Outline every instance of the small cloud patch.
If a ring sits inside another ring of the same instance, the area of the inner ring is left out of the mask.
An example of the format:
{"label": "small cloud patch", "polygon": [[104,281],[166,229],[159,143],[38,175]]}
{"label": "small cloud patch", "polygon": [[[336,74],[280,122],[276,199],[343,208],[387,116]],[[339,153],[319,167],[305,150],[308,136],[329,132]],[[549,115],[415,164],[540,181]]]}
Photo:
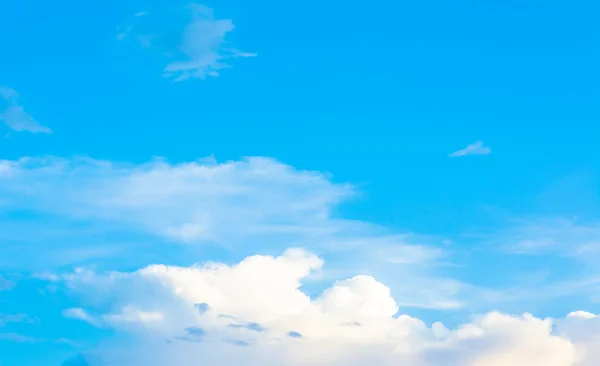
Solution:
{"label": "small cloud patch", "polygon": [[484,146],[482,141],[478,141],[473,143],[462,149],[449,154],[449,157],[460,157],[472,155],[488,155],[492,152],[490,148],[486,146]]}

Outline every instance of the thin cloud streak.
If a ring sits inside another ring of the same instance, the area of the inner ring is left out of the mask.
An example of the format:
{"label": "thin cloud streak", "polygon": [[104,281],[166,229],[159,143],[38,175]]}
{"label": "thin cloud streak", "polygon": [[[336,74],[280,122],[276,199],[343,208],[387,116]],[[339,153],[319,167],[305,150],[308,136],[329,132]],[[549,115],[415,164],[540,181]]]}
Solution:
{"label": "thin cloud streak", "polygon": [[32,117],[18,102],[18,93],[13,89],[6,87],[0,87],[0,95],[5,102],[4,110],[0,114],[0,120],[10,129],[16,132],[43,133],[48,134],[52,133],[51,129],[43,125]]}
{"label": "thin cloud streak", "polygon": [[448,155],[451,157],[460,157],[472,155],[488,155],[492,152],[490,148],[486,146],[484,146],[482,141],[477,141],[469,145],[463,149],[454,152]]}

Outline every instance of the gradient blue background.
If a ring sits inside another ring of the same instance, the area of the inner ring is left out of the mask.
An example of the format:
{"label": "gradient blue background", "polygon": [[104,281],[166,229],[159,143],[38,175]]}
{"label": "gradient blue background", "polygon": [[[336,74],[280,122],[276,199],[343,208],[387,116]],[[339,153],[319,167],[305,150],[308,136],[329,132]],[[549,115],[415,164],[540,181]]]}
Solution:
{"label": "gradient blue background", "polygon": [[[22,156],[87,156],[115,161],[144,162],[157,155],[178,163],[212,155],[221,161],[256,155],[273,157],[296,168],[331,172],[335,181],[359,184],[364,195],[339,208],[339,215],[397,228],[448,236],[466,246],[477,245],[468,234],[502,227],[513,217],[575,217],[586,223],[599,219],[600,126],[600,58],[598,18],[600,3],[594,1],[540,0],[499,0],[328,2],[310,0],[299,3],[263,0],[248,2],[230,0],[205,2],[219,18],[232,18],[237,29],[227,38],[243,49],[258,53],[258,57],[236,61],[218,77],[177,83],[159,76],[165,65],[142,50],[116,41],[114,29],[133,13],[166,5],[160,1],[62,1],[6,0],[0,6],[0,83],[20,91],[20,101],[34,117],[52,128],[53,135],[11,133],[7,128],[0,142],[0,158],[13,160]],[[89,333],[90,345],[103,332],[80,324],[65,325],[50,315],[67,306],[68,300],[39,307],[29,300],[37,281],[27,280],[15,290],[0,294],[0,312],[34,312],[43,326],[26,329],[35,337],[53,337],[58,326],[72,334]],[[0,342],[1,365],[56,365],[74,351],[66,345]],[[493,284],[504,263],[492,255],[473,261],[460,275],[476,283]],[[449,159],[448,154],[478,140],[484,141],[493,151],[492,155]],[[544,258],[547,268],[568,273],[574,269],[555,258]],[[545,307],[547,315],[570,309],[574,300]],[[24,324],[11,324],[11,332],[20,333]]]}

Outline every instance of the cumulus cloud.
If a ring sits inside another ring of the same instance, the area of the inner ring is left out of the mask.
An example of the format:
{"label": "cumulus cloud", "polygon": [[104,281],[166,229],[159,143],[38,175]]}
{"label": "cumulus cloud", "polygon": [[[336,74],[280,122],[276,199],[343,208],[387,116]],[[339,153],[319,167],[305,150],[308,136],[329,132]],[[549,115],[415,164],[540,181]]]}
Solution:
{"label": "cumulus cloud", "polygon": [[[314,365],[470,365],[485,366],[509,365],[594,366],[599,358],[593,347],[598,341],[596,315],[579,311],[557,320],[492,312],[477,316],[458,327],[440,323],[431,324],[406,314],[410,306],[448,309],[460,307],[465,284],[436,274],[448,254],[445,248],[428,245],[412,235],[401,235],[371,224],[336,217],[335,206],[356,193],[351,185],[335,183],[331,177],[321,173],[298,170],[271,159],[251,158],[225,163],[208,160],[174,164],[158,159],[146,164],[119,164],[89,159],[26,158],[14,161],[0,161],[0,202],[6,211],[32,212],[56,229],[57,217],[79,224],[102,223],[102,233],[118,228],[147,233],[149,237],[167,239],[169,256],[179,248],[199,247],[211,242],[237,253],[255,253],[235,264],[219,262],[189,265],[191,256],[171,260],[161,256],[168,251],[156,250],[157,256],[135,267],[139,271],[106,271],[83,267],[71,273],[54,273],[43,278],[54,282],[55,291],[66,291],[72,302],[62,315],[96,327],[113,329],[115,337],[89,351],[109,365],[196,365]],[[146,256],[149,246],[136,251],[135,256]],[[310,248],[286,250],[290,244]]]}
{"label": "cumulus cloud", "polygon": [[396,365],[400,364],[444,366],[465,365],[488,366],[527,366],[535,364],[551,366],[592,366],[600,362],[595,346],[600,338],[598,316],[578,310],[559,320],[537,318],[529,314],[517,316],[493,312],[474,317],[470,322],[450,330],[440,322],[429,326],[419,319],[403,315],[388,287],[372,277],[361,275],[337,282],[313,299],[301,290],[302,282],[310,273],[323,266],[323,260],[313,254],[297,249],[290,249],[280,256],[251,256],[233,266],[216,263],[186,267],[152,265],[133,272],[98,273],[82,270],[60,276],[59,282],[64,282],[74,296],[85,298],[102,317],[110,316],[115,309],[126,309],[129,314],[162,314],[148,317],[130,315],[127,322],[111,323],[115,330],[134,340],[132,344],[107,343],[93,351],[108,364],[185,365],[231,365],[243,363],[247,365]]}
{"label": "cumulus cloud", "polygon": [[13,89],[6,87],[0,87],[0,96],[4,101],[3,111],[0,114],[0,118],[8,128],[16,132],[46,133],[48,134],[52,132],[49,128],[44,126],[36,120],[28,113],[24,109],[18,102],[18,93]]}
{"label": "cumulus cloud", "polygon": [[139,44],[146,48],[155,48],[171,59],[165,67],[163,75],[176,81],[180,81],[192,78],[204,79],[209,76],[218,76],[221,70],[230,66],[227,62],[237,58],[255,57],[256,53],[244,52],[231,47],[225,38],[235,29],[232,20],[215,18],[213,10],[203,5],[192,3],[184,9],[166,9],[162,11],[146,12],[139,12],[132,17],[127,24],[119,29],[117,39],[135,38]]}
{"label": "cumulus cloud", "polygon": [[463,149],[454,152],[449,155],[451,157],[461,157],[471,155],[487,155],[492,152],[490,148],[483,145],[483,141],[477,141],[477,142],[470,144]]}

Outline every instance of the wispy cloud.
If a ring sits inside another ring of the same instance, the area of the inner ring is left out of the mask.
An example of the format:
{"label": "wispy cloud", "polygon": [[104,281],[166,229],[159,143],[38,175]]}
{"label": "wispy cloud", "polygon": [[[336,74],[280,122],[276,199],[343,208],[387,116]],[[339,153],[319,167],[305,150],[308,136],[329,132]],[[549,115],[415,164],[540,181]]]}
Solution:
{"label": "wispy cloud", "polygon": [[67,318],[75,319],[83,321],[89,323],[93,325],[97,325],[99,323],[98,322],[94,317],[87,313],[84,309],[80,308],[68,308],[70,309],[65,309],[63,312],[63,316]]}
{"label": "wispy cloud", "polygon": [[[134,253],[137,257],[154,250],[157,256],[143,264],[116,269],[118,261],[111,257],[111,271],[84,267],[45,276],[58,293],[66,294],[70,301],[63,315],[115,331],[116,339],[129,339],[133,344],[116,344],[113,350],[97,350],[111,365],[111,351],[119,353],[119,363],[152,365],[201,363],[225,365],[246,364],[332,365],[363,364],[457,365],[479,363],[483,365],[576,365],[573,360],[582,358],[592,366],[599,360],[592,353],[598,338],[597,316],[579,311],[557,322],[570,328],[552,328],[552,320],[492,312],[473,319],[460,328],[448,328],[440,323],[430,327],[422,319],[398,314],[410,307],[433,309],[456,309],[476,297],[472,292],[480,291],[452,278],[456,273],[444,273],[449,247],[430,245],[416,235],[403,235],[367,222],[345,219],[334,215],[336,205],[357,193],[351,185],[335,182],[329,175],[313,171],[301,171],[272,159],[257,157],[222,163],[210,159],[174,164],[159,159],[146,164],[123,164],[89,159],[27,158],[14,161],[0,161],[0,198],[4,207],[31,213],[48,225],[47,218],[65,217],[68,222],[65,232],[76,223],[102,223],[106,234],[116,227],[185,244],[162,246],[157,241]],[[189,261],[209,259],[204,256],[187,256],[183,261],[172,254],[183,248],[192,248],[209,243],[228,248],[230,255],[207,264],[193,264]],[[481,301],[529,300],[531,291],[520,278],[518,290],[480,292]],[[539,286],[557,297],[573,288],[568,283],[558,286]],[[49,247],[47,235],[43,246],[27,251],[39,256]],[[314,291],[313,275],[323,273]],[[284,250],[290,246],[308,248]],[[102,246],[118,245],[109,241]],[[230,324],[254,324],[249,327]]]}
{"label": "wispy cloud", "polygon": [[473,235],[479,239],[479,250],[493,255],[497,260],[511,263],[512,271],[505,273],[506,282],[493,288],[479,288],[472,293],[472,303],[505,305],[528,304],[529,308],[560,299],[577,299],[582,302],[598,303],[600,296],[600,271],[597,264],[600,260],[600,223],[559,217],[514,217],[505,223],[505,227],[492,231],[488,226],[483,233]]}
{"label": "wispy cloud", "polygon": [[483,145],[483,141],[478,141],[473,143],[462,149],[449,154],[450,157],[461,157],[471,155],[487,155],[492,152],[490,148]]}
{"label": "wispy cloud", "polygon": [[14,282],[8,280],[1,277],[0,278],[0,291],[6,291],[11,289],[15,286]]}
{"label": "wispy cloud", "polygon": [[[111,266],[132,252],[120,242],[102,242],[98,252],[90,246],[81,247],[81,240],[91,240],[84,236],[72,247],[66,246],[64,237],[57,236],[61,231],[68,234],[66,241],[76,235],[68,229],[74,220],[105,233],[143,235],[144,241],[135,248],[136,255],[125,260],[158,261],[166,251],[170,257],[186,261],[199,254],[207,246],[224,250],[236,257],[262,252],[284,251],[290,244],[317,251],[328,258],[336,258],[338,267],[321,274],[320,280],[356,272],[358,267],[380,273],[383,278],[398,282],[393,290],[400,292],[403,303],[415,307],[454,307],[460,304],[454,299],[461,287],[460,282],[435,277],[435,270],[443,266],[442,261],[451,261],[450,255],[437,244],[440,240],[418,235],[403,235],[370,223],[336,217],[333,213],[336,206],[357,193],[352,185],[333,182],[329,176],[319,172],[298,170],[272,159],[253,157],[221,164],[211,159],[175,164],[160,160],[141,165],[117,164],[89,159],[23,159],[16,161],[0,161],[0,198],[6,206],[41,214],[45,219],[36,226],[32,222],[27,230],[8,228],[0,231],[0,237],[20,238],[18,246],[6,245],[4,250],[15,254],[7,265],[13,265],[18,257],[26,266],[42,257],[46,266],[60,253],[63,258],[67,249],[77,258],[83,253],[86,259],[94,256],[99,260],[112,253]],[[31,250],[23,251],[23,237],[27,232],[44,233],[44,246],[31,244]],[[157,247],[153,253],[141,248],[158,239],[166,244],[178,242],[186,245]]]}
{"label": "wispy cloud", "polygon": [[9,341],[21,343],[32,343],[37,342],[40,340],[31,337],[16,333],[0,333],[0,341]]}
{"label": "wispy cloud", "polygon": [[7,325],[5,324],[12,323],[32,323],[36,321],[25,314],[20,313],[16,314],[1,314],[0,312],[0,326]]}
{"label": "wispy cloud", "polygon": [[141,12],[134,15],[126,25],[120,28],[117,35],[118,39],[134,38],[142,46],[146,48],[155,48],[170,59],[163,70],[163,75],[177,82],[192,78],[204,79],[209,76],[218,76],[221,69],[231,67],[228,62],[236,58],[256,57],[256,53],[240,51],[230,46],[226,38],[235,28],[231,19],[216,19],[211,8],[198,4],[189,4],[182,17],[182,11],[169,9],[163,11]]}
{"label": "wispy cloud", "polygon": [[5,103],[3,110],[0,114],[0,120],[2,120],[7,127],[16,132],[44,133],[48,134],[52,132],[49,128],[44,126],[36,120],[28,113],[24,109],[18,102],[18,93],[13,89],[6,87],[0,87],[0,95]]}
{"label": "wispy cloud", "polygon": [[492,244],[509,253],[524,255],[545,255],[554,254],[586,261],[600,259],[600,222],[586,222],[572,218],[550,217],[514,219],[509,228],[494,234]]}

